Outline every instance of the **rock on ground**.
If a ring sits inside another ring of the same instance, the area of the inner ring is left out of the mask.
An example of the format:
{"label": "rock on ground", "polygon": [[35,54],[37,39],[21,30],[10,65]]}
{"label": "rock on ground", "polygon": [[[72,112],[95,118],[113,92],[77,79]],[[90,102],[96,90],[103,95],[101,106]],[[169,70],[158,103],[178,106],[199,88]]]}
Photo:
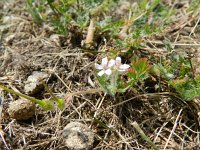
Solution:
{"label": "rock on ground", "polygon": [[94,134],[91,130],[90,128],[89,128],[85,125],[81,123],[77,122],[71,122],[64,128],[63,133],[64,141],[65,139],[65,144],[69,149],[78,150],[92,149],[94,140]]}

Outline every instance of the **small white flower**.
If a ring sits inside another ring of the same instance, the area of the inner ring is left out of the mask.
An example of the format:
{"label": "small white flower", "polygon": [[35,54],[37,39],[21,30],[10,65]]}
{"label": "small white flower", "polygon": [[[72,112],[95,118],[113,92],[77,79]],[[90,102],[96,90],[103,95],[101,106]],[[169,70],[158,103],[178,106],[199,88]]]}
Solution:
{"label": "small white flower", "polygon": [[111,59],[109,62],[107,57],[105,57],[104,59],[103,57],[101,64],[100,65],[95,63],[95,68],[99,70],[102,70],[98,72],[98,75],[101,76],[105,74],[109,75],[108,76],[112,74],[112,69],[111,71],[112,68],[115,64],[115,60]]}
{"label": "small white flower", "polygon": [[123,72],[127,71],[127,69],[131,66],[127,64],[122,64],[121,62],[121,58],[119,57],[117,57],[115,61],[115,66],[119,72]]}

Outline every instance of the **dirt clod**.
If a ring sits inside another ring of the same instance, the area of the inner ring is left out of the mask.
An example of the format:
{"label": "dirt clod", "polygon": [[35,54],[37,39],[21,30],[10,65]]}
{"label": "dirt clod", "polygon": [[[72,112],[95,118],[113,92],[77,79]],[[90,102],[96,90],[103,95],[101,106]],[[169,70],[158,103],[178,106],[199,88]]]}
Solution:
{"label": "dirt clod", "polygon": [[8,109],[9,116],[14,119],[19,120],[26,120],[34,116],[35,112],[35,103],[32,102],[28,100],[22,99],[18,99],[18,100],[11,102]]}
{"label": "dirt clod", "polygon": [[24,87],[24,90],[26,94],[31,95],[35,94],[43,88],[43,84],[39,81],[46,79],[48,76],[48,74],[43,72],[34,71],[32,74],[32,75],[29,76]]}
{"label": "dirt clod", "polygon": [[66,146],[70,149],[77,150],[91,149],[94,141],[94,135],[92,131],[85,125],[81,123],[77,122],[71,122],[64,128],[63,133],[63,137],[65,138],[65,142]]}

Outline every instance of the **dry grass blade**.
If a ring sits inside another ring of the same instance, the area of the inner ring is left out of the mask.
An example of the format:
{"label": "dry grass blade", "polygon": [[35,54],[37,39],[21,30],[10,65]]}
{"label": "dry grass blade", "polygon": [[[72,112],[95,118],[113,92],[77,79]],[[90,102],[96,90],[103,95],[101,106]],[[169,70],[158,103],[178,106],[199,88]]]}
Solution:
{"label": "dry grass blade", "polygon": [[170,134],[168,138],[164,147],[164,150],[166,149],[170,140],[172,136],[173,135],[178,123],[178,121],[182,112],[182,108],[179,112],[179,113],[175,121],[174,125]]}
{"label": "dry grass blade", "polygon": [[[9,149],[4,138],[4,131],[2,129],[2,124],[1,126],[2,122],[1,124],[2,120],[2,113],[4,102],[4,98],[1,97],[3,96],[0,96],[0,148],[4,149],[2,148],[4,148],[3,144],[3,142],[5,146],[8,150]],[[0,95],[2,95],[3,95],[1,91],[0,89]]]}
{"label": "dry grass blade", "polygon": [[159,150],[157,146],[156,147],[155,143],[152,142],[148,136],[147,137],[141,128],[140,128],[139,124],[135,121],[132,123],[131,124],[141,136],[143,139],[144,140],[150,145],[151,145],[151,147],[155,150]]}

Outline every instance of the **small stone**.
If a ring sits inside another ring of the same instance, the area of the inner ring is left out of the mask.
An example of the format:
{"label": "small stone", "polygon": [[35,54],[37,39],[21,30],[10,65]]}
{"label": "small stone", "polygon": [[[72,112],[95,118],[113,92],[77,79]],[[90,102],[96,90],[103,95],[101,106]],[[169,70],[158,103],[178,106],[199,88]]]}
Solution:
{"label": "small stone", "polygon": [[60,40],[61,36],[57,34],[53,34],[50,36],[50,40],[56,44],[57,46],[61,46],[61,41]]}
{"label": "small stone", "polygon": [[35,70],[32,74],[32,75],[29,76],[25,84],[24,89],[25,93],[29,95],[33,95],[37,93],[43,88],[43,84],[41,83],[41,79],[42,80],[46,79],[49,75],[47,73],[36,71]]}
{"label": "small stone", "polygon": [[19,120],[26,120],[34,116],[35,112],[35,103],[32,102],[28,100],[24,99],[18,99],[18,100],[11,102],[10,102],[8,110],[9,116],[14,119]]}
{"label": "small stone", "polygon": [[69,149],[78,150],[85,150],[92,149],[94,140],[94,134],[91,130],[90,128],[89,128],[85,125],[81,123],[77,122],[71,122],[65,127],[63,131],[63,135],[65,143],[65,144]]}

